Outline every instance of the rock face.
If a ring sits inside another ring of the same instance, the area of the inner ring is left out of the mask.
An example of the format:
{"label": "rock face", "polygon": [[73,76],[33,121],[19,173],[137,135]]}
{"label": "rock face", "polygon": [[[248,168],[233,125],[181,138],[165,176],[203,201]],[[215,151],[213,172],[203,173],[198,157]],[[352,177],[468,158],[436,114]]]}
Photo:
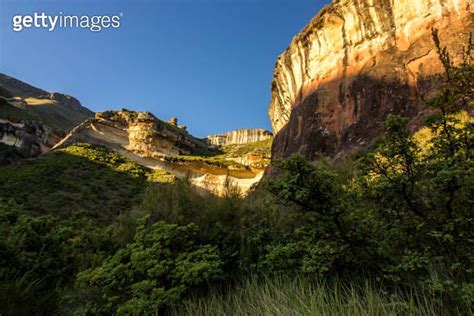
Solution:
{"label": "rock face", "polygon": [[12,122],[4,119],[0,119],[0,142],[6,145],[15,147],[22,157],[27,158],[35,157],[48,151],[48,149],[54,145],[54,142],[58,140],[54,135],[50,127],[44,125],[39,122],[33,121],[26,121]]}
{"label": "rock face", "polygon": [[467,44],[469,35],[473,30],[473,8],[470,0],[334,0],[332,4],[325,7],[293,40],[288,48],[277,60],[272,85],[272,97],[269,113],[275,135],[272,151],[272,159],[285,157],[296,151],[312,160],[320,154],[339,157],[354,149],[366,146],[382,132],[380,124],[389,113],[397,113],[413,118],[424,114],[421,100],[434,94],[443,69],[438,57],[431,34],[433,28],[438,29],[442,44],[447,47],[455,62],[460,62],[463,49]]}
{"label": "rock face", "polygon": [[267,130],[261,129],[240,129],[229,132],[220,134],[210,135],[205,138],[209,144],[217,146],[224,146],[238,144],[242,144],[261,141],[272,138],[273,134]]}
{"label": "rock face", "polygon": [[205,150],[207,150],[207,144],[202,140],[194,137],[185,131],[171,124],[160,120],[147,112],[136,112],[123,109],[119,111],[109,111],[96,113],[95,118],[87,120],[75,128],[60,142],[54,148],[67,146],[77,142],[86,142],[95,145],[103,145],[114,149],[120,147],[138,154],[143,157],[162,157],[169,156],[188,155]]}

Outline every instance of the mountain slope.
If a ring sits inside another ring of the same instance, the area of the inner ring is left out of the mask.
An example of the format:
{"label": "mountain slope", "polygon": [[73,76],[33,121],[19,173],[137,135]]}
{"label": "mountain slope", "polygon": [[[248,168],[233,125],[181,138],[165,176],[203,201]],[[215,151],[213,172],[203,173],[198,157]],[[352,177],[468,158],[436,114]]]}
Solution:
{"label": "mountain slope", "polygon": [[11,77],[0,73],[0,143],[2,147],[0,151],[0,164],[10,163],[22,158],[32,158],[46,152],[63,137],[66,132],[84,120],[92,116],[93,112],[82,106],[78,100],[69,96],[57,93],[50,93]]}
{"label": "mountain slope", "polygon": [[51,127],[59,131],[66,132],[86,119],[93,116],[93,112],[82,106],[78,100],[70,96],[58,93],[51,93],[35,87],[9,76],[0,73],[0,97],[9,102],[8,103],[29,114]]}
{"label": "mountain slope", "polygon": [[[4,143],[0,149],[0,164],[7,164],[22,158],[31,158],[47,152],[52,148],[56,150],[65,150],[77,143],[84,143],[107,148],[143,166],[173,174],[182,178],[187,178],[197,186],[218,194],[223,194],[231,187],[237,187],[244,194],[261,178],[270,158],[271,133],[263,130],[239,130],[199,139],[188,133],[185,126],[178,125],[175,117],[166,123],[147,112],[137,112],[125,110],[115,111],[107,111],[95,114],[80,105],[78,100],[70,96],[47,92],[6,75],[0,74],[0,143]],[[11,148],[16,148],[17,152],[13,153]]]}

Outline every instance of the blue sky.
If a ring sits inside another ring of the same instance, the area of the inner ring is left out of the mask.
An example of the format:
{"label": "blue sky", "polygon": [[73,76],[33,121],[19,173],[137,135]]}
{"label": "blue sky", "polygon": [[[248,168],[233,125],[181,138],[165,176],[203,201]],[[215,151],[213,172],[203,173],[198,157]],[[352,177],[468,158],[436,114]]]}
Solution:
{"label": "blue sky", "polygon": [[[271,128],[267,113],[270,100],[270,86],[275,60],[285,50],[291,40],[328,1],[292,0],[159,0],[102,1],[68,0],[61,1],[41,0],[0,0],[0,71],[45,90],[65,93],[76,97],[93,111],[124,108],[140,111],[150,111],[160,118],[178,117],[180,124],[187,125],[191,133],[200,136],[241,128]],[[12,17],[19,14],[26,15],[34,12],[50,14],[99,15],[114,15],[123,13],[120,28],[94,33],[88,30],[62,29],[51,32],[29,28],[17,33],[12,31]]]}

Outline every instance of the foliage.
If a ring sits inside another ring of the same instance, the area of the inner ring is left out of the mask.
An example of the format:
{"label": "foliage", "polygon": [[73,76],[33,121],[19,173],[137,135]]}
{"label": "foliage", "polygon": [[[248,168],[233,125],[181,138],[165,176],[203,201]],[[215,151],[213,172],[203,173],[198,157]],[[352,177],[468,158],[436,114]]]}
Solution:
{"label": "foliage", "polygon": [[112,233],[110,229],[100,229],[93,221],[73,215],[69,219],[63,220],[51,215],[34,216],[23,210],[20,206],[13,202],[0,203],[0,232],[2,236],[0,243],[0,300],[1,312],[7,314],[32,314],[40,312],[53,312],[60,298],[60,288],[65,286],[71,282],[78,271],[101,261],[104,254],[114,248],[110,243]]}
{"label": "foliage", "polygon": [[279,176],[275,179],[270,180],[265,183],[265,188],[272,193],[284,204],[296,208],[297,214],[293,219],[294,225],[291,230],[287,231],[282,239],[273,244],[267,246],[268,252],[261,263],[269,269],[278,271],[300,269],[301,272],[324,274],[340,265],[351,241],[346,228],[346,212],[343,202],[341,186],[338,182],[336,174],[321,164],[311,165],[298,155],[294,155],[289,158],[275,163],[274,165],[280,172]]}
{"label": "foliage", "polygon": [[149,225],[145,217],[139,224],[133,243],[124,248],[119,250],[113,255],[105,259],[103,263],[97,268],[85,271],[79,274],[78,281],[83,287],[96,287],[102,294],[101,301],[95,304],[89,304],[90,312],[110,314],[115,311],[120,314],[152,314],[161,307],[177,302],[189,289],[205,285],[220,278],[222,262],[215,246],[200,243],[197,237],[198,227],[193,224],[182,226],[167,224],[162,221]]}
{"label": "foliage", "polygon": [[140,208],[140,213],[149,215],[152,222],[164,221],[181,225],[195,224],[200,227],[198,234],[200,239],[213,244],[218,247],[219,251],[222,255],[223,264],[223,268],[227,276],[235,272],[238,258],[239,246],[241,236],[240,223],[244,216],[244,201],[238,196],[229,194],[224,197],[220,197],[196,191],[188,182],[182,181],[177,181],[171,184],[156,184],[148,188]]}
{"label": "foliage", "polygon": [[16,148],[16,147],[4,144],[5,143],[0,143],[0,166],[9,164],[24,158],[24,157]]}
{"label": "foliage", "polygon": [[407,128],[408,119],[390,114],[384,124],[387,134],[374,151],[360,159],[352,177],[339,176],[334,172],[339,169],[319,162],[312,165],[297,155],[273,164],[279,173],[278,177],[267,182],[265,187],[276,196],[280,202],[291,206],[295,215],[293,228],[289,225],[283,240],[269,241],[261,258],[271,271],[298,269],[302,272],[330,273],[335,270],[339,275],[356,270],[384,281],[394,282],[401,285],[418,284],[425,286],[449,305],[458,300],[474,301],[473,284],[474,261],[473,246],[474,234],[473,215],[474,177],[472,157],[474,140],[472,118],[460,119],[468,114],[456,114],[472,102],[473,76],[471,64],[465,63],[458,67],[454,67],[445,49],[439,48],[440,57],[446,68],[446,81],[437,97],[430,100],[429,105],[438,110],[426,120],[426,128],[430,131],[420,144]]}

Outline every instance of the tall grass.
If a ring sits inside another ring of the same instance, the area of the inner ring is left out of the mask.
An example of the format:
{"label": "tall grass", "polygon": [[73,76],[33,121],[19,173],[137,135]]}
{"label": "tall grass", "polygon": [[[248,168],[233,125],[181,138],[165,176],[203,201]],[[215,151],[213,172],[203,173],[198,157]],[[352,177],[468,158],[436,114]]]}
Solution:
{"label": "tall grass", "polygon": [[214,315],[218,316],[239,315],[283,315],[288,316],[299,315],[424,315],[472,314],[473,310],[468,306],[458,309],[448,311],[432,297],[420,291],[413,291],[406,295],[401,291],[388,293],[381,288],[368,282],[349,285],[340,281],[330,282],[310,282],[307,278],[271,277],[258,278],[250,277],[238,285],[225,291],[215,292],[203,298],[193,298],[187,301],[183,305],[172,308],[170,315]]}

